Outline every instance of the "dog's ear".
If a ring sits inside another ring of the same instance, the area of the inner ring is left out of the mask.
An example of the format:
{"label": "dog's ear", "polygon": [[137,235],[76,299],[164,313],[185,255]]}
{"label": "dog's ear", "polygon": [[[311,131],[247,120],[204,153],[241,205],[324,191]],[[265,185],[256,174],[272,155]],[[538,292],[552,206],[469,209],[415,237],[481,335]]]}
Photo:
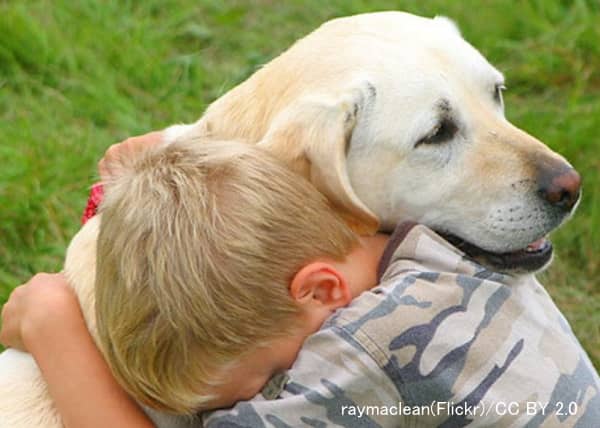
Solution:
{"label": "dog's ear", "polygon": [[265,136],[258,145],[267,149],[288,163],[291,168],[309,179],[317,189],[327,197],[353,230],[362,235],[375,233],[380,225],[377,217],[359,199],[352,188],[346,167],[346,150],[358,117],[370,97],[374,96],[374,90],[372,85],[363,82],[352,89],[333,95],[313,96],[296,101],[276,117]]}

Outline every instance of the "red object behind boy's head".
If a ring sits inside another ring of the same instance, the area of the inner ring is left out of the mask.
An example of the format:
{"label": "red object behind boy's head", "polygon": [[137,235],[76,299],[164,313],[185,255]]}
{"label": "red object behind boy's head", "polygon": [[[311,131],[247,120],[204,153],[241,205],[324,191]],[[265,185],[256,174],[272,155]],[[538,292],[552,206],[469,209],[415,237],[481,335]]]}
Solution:
{"label": "red object behind boy's head", "polygon": [[87,204],[82,217],[82,224],[84,224],[91,218],[96,215],[98,207],[102,200],[104,194],[103,187],[102,183],[98,183],[92,186],[88,199]]}

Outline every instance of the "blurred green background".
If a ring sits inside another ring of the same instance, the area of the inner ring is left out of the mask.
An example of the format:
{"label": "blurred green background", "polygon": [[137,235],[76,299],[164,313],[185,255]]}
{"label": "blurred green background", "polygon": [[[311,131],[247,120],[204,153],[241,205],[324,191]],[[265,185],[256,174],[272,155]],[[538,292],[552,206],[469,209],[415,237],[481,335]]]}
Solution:
{"label": "blurred green background", "polygon": [[600,154],[600,7],[598,1],[516,1],[506,0],[472,1],[374,1],[349,0],[265,1],[148,0],[34,1],[0,1],[0,304],[4,303],[12,288],[39,271],[59,271],[67,244],[77,230],[89,187],[96,177],[95,164],[109,145],[128,137],[176,123],[197,120],[206,106],[300,37],[332,17],[385,9],[398,9],[428,16],[447,15],[458,23],[465,37],[506,74],[508,90],[505,97],[508,118],[566,156],[584,176],[584,198],[574,219],[553,236],[556,248],[555,263],[541,278],[595,362],[600,368]]}

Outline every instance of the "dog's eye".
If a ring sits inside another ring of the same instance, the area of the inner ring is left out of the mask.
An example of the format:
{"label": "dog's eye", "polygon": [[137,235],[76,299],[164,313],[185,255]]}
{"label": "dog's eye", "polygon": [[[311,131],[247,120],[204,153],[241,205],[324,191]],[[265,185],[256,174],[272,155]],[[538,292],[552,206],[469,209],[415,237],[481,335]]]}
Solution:
{"label": "dog's eye", "polygon": [[503,105],[503,98],[502,93],[507,89],[505,85],[503,84],[498,84],[495,86],[494,95],[494,99],[499,105]]}
{"label": "dog's eye", "polygon": [[446,118],[441,121],[428,135],[420,139],[417,143],[415,147],[424,144],[432,145],[446,142],[452,139],[458,130],[457,125],[451,120]]}

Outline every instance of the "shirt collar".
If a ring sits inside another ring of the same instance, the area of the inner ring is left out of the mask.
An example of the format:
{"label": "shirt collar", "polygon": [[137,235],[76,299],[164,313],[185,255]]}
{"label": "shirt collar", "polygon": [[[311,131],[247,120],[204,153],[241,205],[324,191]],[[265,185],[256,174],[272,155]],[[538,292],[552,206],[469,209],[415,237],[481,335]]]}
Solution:
{"label": "shirt collar", "polygon": [[402,242],[413,228],[419,224],[410,220],[399,224],[391,235],[385,248],[377,269],[377,281],[380,282],[382,277],[389,265],[395,252]]}

